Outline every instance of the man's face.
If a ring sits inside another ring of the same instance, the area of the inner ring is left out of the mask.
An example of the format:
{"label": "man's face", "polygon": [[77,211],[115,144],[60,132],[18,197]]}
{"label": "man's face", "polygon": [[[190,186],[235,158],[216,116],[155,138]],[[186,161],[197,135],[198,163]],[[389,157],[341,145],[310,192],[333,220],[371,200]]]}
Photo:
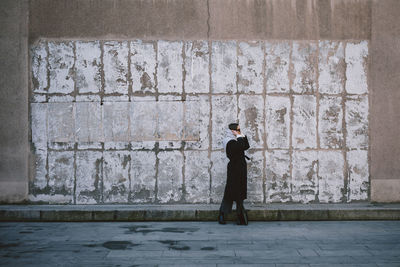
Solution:
{"label": "man's face", "polygon": [[234,135],[237,136],[239,133],[240,135],[240,126],[238,125],[236,129],[237,130],[231,130]]}

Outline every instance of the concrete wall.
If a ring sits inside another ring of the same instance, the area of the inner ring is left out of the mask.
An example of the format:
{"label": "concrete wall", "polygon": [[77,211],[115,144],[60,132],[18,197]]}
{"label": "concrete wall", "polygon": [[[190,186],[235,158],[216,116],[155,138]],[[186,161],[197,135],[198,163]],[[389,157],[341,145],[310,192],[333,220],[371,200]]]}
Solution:
{"label": "concrete wall", "polygon": [[141,0],[106,0],[102,1],[62,0],[32,0],[30,8],[30,39],[34,41],[39,37],[60,38],[120,39],[125,38],[131,39],[172,40],[185,40],[190,39],[199,40],[210,39],[227,40],[231,39],[252,40],[277,39],[303,39],[308,40],[329,39],[333,40],[352,39],[371,39],[371,0],[239,0],[159,0],[155,1]]}
{"label": "concrete wall", "polygon": [[[370,133],[368,137],[370,150],[368,160],[371,176],[371,201],[400,201],[399,180],[400,165],[398,157],[399,145],[396,141],[399,134],[397,101],[399,97],[397,88],[399,63],[398,40],[399,27],[398,15],[400,8],[396,0],[373,1],[352,0],[348,1],[313,0],[295,1],[272,0],[258,1],[228,1],[207,0],[179,1],[120,1],[44,0],[31,0],[29,4],[29,41],[32,48],[47,40],[55,44],[59,41],[100,41],[115,40],[132,42],[136,40],[163,41],[178,41],[185,45],[188,40],[210,41],[215,40],[241,42],[260,40],[265,45],[276,40],[281,40],[283,44],[293,44],[303,39],[307,45],[325,40],[329,42],[340,41],[346,48],[349,42],[356,44],[363,41],[368,43],[369,62],[367,71],[370,115],[368,122]],[[28,114],[13,104],[10,109],[4,109],[20,118],[19,123],[27,120]],[[17,181],[9,178],[20,171],[28,171],[26,165],[18,164],[19,167],[9,174],[0,176],[5,181]],[[43,103],[31,93],[30,98],[30,107],[43,105],[49,110],[52,104]],[[79,104],[72,103],[80,100],[69,98],[65,107],[76,111]],[[76,74],[72,72],[75,95],[79,95],[76,86]],[[34,162],[32,158],[30,180],[34,180]],[[10,56],[6,62],[19,62],[20,58]],[[350,162],[344,160],[345,170],[351,171]],[[27,151],[12,154],[27,158]],[[12,156],[7,152],[2,158],[12,161]],[[324,100],[316,95],[318,108]],[[2,193],[3,199],[8,200],[12,194]],[[2,8],[9,10],[9,3],[2,2]],[[357,166],[352,174],[360,175],[360,170]],[[133,91],[127,94],[133,104]],[[28,17],[20,15],[18,19],[23,21]],[[267,190],[263,187],[264,197],[267,198]],[[342,106],[343,114],[346,114],[346,106]],[[77,184],[75,180],[73,187],[76,193]],[[26,190],[17,190],[26,196]],[[71,117],[69,122],[75,122],[75,117]],[[99,76],[106,78],[106,71]],[[32,147],[31,152],[36,155],[36,150]],[[346,124],[340,130],[347,130]],[[32,83],[30,93],[35,88]],[[3,140],[13,140],[10,136]],[[74,158],[76,163],[77,156],[74,151]],[[364,158],[359,155],[353,155],[357,158]],[[210,84],[209,91],[215,85]],[[99,109],[106,109],[104,104]],[[68,166],[69,162],[61,160]],[[345,171],[344,176],[351,174]],[[30,66],[24,70],[32,70]],[[74,139],[76,133],[71,133]],[[78,149],[78,143],[73,147]],[[269,168],[263,168],[264,173]],[[93,80],[94,85],[99,81]],[[101,79],[100,84],[106,82]],[[214,121],[211,116],[211,125]],[[81,65],[77,64],[72,69]],[[213,165],[211,169],[218,167]],[[205,137],[199,136],[200,140]]]}
{"label": "concrete wall", "polygon": [[26,199],[28,191],[27,176],[28,178],[28,160],[29,150],[28,133],[29,129],[28,116],[28,74],[29,70],[28,63],[28,1],[18,1],[8,0],[0,2],[0,110],[0,198],[0,202],[8,201],[11,202],[17,202]]}
{"label": "concrete wall", "polygon": [[392,1],[373,1],[372,24],[371,57],[371,115],[370,113],[371,128],[370,132],[371,138],[371,198],[373,201],[386,202],[400,201],[400,144],[399,140],[400,132],[400,128],[399,124],[400,118],[400,74],[400,33],[400,20],[398,15],[400,11],[400,1],[390,0]]}

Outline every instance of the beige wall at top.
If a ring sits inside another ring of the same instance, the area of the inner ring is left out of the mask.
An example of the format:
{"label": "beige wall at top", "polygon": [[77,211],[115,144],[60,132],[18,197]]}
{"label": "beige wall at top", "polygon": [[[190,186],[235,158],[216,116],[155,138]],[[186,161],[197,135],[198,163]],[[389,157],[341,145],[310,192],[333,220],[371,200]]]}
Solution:
{"label": "beige wall at top", "polygon": [[270,39],[370,39],[371,27],[371,0],[241,0],[159,0],[155,1],[145,0],[104,0],[100,1],[78,0],[30,0],[30,40],[35,41],[38,37],[59,38],[100,39],[122,39],[126,38],[151,39],[177,39],[181,40],[194,39],[215,39],[219,40],[232,39],[249,39],[253,40]]}

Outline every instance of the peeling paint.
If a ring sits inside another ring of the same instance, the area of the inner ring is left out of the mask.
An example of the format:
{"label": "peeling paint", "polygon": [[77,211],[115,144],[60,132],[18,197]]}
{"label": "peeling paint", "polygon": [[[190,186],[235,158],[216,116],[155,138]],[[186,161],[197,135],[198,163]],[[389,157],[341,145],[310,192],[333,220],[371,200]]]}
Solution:
{"label": "peeling paint", "polygon": [[289,136],[290,124],[290,119],[289,115],[290,107],[290,101],[289,97],[279,96],[268,96],[266,99],[266,124],[267,140],[267,144],[268,148],[289,148],[290,134]]}
{"label": "peeling paint", "polygon": [[246,134],[249,140],[249,143],[252,148],[263,148],[263,137],[264,133],[263,120],[263,114],[264,102],[262,96],[252,95],[239,95],[239,101],[238,106],[240,110],[239,115],[239,121],[241,125],[242,132]]}
{"label": "peeling paint", "polygon": [[266,203],[275,202],[287,202],[291,200],[291,190],[290,167],[290,154],[288,150],[274,150],[265,152],[266,166]]}
{"label": "peeling paint", "polygon": [[322,148],[343,148],[344,144],[342,125],[343,112],[341,104],[343,99],[341,97],[327,96],[322,96],[319,102],[320,106],[319,115],[319,131],[320,143]]}
{"label": "peeling paint", "polygon": [[56,41],[43,39],[30,47],[31,75],[30,119],[32,160],[28,199],[32,202],[78,204],[113,203],[220,203],[225,188],[227,159],[222,144],[229,123],[238,121],[251,146],[247,154],[251,159],[248,163],[248,201],[257,203],[266,202],[336,203],[369,200],[368,151],[369,147],[368,64],[368,41],[297,40],[263,41],[240,40],[222,41],[193,40],[189,41],[143,40],[85,41],[75,40]]}
{"label": "peeling paint", "polygon": [[237,63],[236,65],[237,52],[236,41],[230,41],[226,42],[212,42],[211,71],[212,69],[211,78],[212,93],[236,93],[237,90],[236,85],[236,81]]}
{"label": "peeling paint", "polygon": [[347,67],[346,70],[346,76],[347,78],[345,86],[347,93],[356,94],[362,94],[368,92],[367,79],[367,69],[368,45],[367,41],[362,41],[358,43],[347,43],[345,53],[346,57],[345,58]]}

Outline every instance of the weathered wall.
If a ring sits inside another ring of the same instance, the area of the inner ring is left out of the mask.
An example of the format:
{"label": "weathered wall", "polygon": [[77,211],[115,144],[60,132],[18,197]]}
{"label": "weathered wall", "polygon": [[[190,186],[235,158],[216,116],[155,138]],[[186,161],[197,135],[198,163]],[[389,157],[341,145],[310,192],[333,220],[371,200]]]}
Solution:
{"label": "weathered wall", "polygon": [[395,0],[388,0],[386,1],[373,1],[372,23],[371,58],[371,112],[370,116],[371,124],[371,197],[372,201],[385,202],[400,202],[400,143],[399,139],[400,133],[400,49],[400,2]]}
{"label": "weathered wall", "polygon": [[133,41],[42,41],[32,46],[32,140],[35,148],[36,164],[31,179],[29,200],[62,203],[172,203],[217,203],[221,201],[226,177],[226,157],[223,152],[222,141],[228,124],[238,120],[251,145],[249,168],[249,200],[253,202],[345,202],[368,199],[369,181],[368,147],[368,41],[209,41]]}
{"label": "weathered wall", "polygon": [[0,202],[6,201],[17,202],[26,199],[28,188],[27,180],[28,174],[28,158],[29,150],[28,133],[29,129],[28,118],[28,74],[29,70],[28,65],[28,1],[19,1],[7,0],[0,3],[0,110]]}
{"label": "weathered wall", "polygon": [[250,40],[279,39],[312,40],[329,39],[333,40],[354,39],[362,40],[370,39],[371,29],[371,0],[223,0],[159,0],[155,1],[143,0],[106,0],[100,1],[64,0],[31,0],[30,13],[30,39],[33,41],[41,37],[57,38],[98,39],[126,39],[177,40],[231,39]]}
{"label": "weathered wall", "polygon": [[[27,1],[1,1],[1,36],[2,62],[8,62],[2,65],[1,80],[2,103],[19,97],[13,104],[2,104],[1,121],[6,127],[2,127],[2,155],[1,180],[5,182],[1,187],[1,199],[7,201],[16,201],[27,196],[27,161],[30,145],[21,141],[31,127],[24,127],[33,113],[27,113],[40,100],[31,95],[29,99],[32,104],[27,106],[28,87],[20,84],[27,83],[31,67],[26,66],[28,61],[25,49],[16,55],[11,52],[25,45],[28,36],[31,46],[37,45],[40,40],[66,41],[71,40],[89,41],[124,40],[151,40],[179,41],[183,43],[187,40],[219,40],[245,42],[252,40],[260,40],[266,43],[281,39],[284,44],[303,40],[308,44],[316,40],[339,41],[346,43],[357,43],[363,40],[369,41],[369,68],[367,72],[369,96],[369,161],[371,189],[371,200],[376,201],[400,201],[400,164],[398,155],[400,143],[396,141],[400,132],[398,125],[399,108],[398,79],[400,53],[398,40],[400,7],[397,0],[305,0],[301,1],[269,0],[227,1],[209,0],[175,1],[115,0],[95,1],[73,0],[30,0],[29,5],[29,35],[24,34],[24,27],[17,29],[13,25],[27,24]],[[29,160],[31,169],[30,178],[32,182],[35,158]],[[90,131],[82,136],[89,135],[93,138],[98,135]],[[76,86],[79,82],[74,81],[74,93],[78,96]],[[79,104],[73,104],[72,110],[79,110]],[[133,90],[128,97],[134,103]],[[361,173],[359,168],[354,168],[353,174]],[[323,100],[315,95],[320,107]],[[95,92],[93,88],[85,88],[87,92]],[[350,162],[343,162],[348,171]],[[81,102],[86,100],[73,98],[73,101]],[[107,110],[105,103],[99,110]],[[31,153],[36,155],[35,149],[31,146]],[[346,114],[346,107],[342,105],[343,114]],[[114,112],[114,102],[109,109]],[[51,109],[51,104],[46,104],[47,109]],[[74,68],[80,68],[79,61]],[[347,130],[345,124],[340,130]],[[77,188],[78,184],[74,183],[73,188]],[[18,65],[18,71],[12,67]],[[133,77],[128,78],[134,84]],[[82,104],[82,108],[91,108]],[[54,97],[49,95],[47,101]],[[210,170],[218,168],[213,165]],[[286,170],[279,170],[282,174]]]}

